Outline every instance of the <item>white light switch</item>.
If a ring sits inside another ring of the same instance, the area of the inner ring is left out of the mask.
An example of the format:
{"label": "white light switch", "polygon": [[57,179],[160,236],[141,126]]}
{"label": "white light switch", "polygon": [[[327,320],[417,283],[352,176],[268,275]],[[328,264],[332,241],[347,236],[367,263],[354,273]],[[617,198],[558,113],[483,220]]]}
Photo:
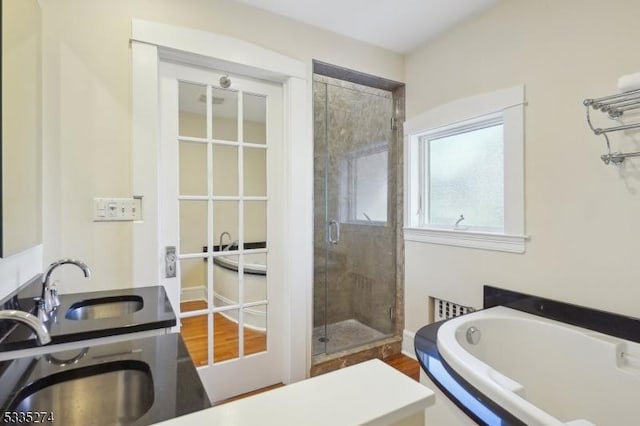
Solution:
{"label": "white light switch", "polygon": [[94,221],[138,221],[142,220],[142,196],[135,196],[132,198],[94,198],[93,201]]}

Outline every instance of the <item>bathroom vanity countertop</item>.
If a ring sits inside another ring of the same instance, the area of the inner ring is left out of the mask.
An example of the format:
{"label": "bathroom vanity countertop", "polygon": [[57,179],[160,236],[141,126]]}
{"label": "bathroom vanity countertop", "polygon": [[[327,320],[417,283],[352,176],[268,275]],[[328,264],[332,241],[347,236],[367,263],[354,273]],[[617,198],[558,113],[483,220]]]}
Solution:
{"label": "bathroom vanity countertop", "polygon": [[391,425],[417,415],[416,422],[424,425],[423,410],[435,402],[434,393],[426,387],[416,382],[379,360],[375,359],[296,383],[161,423],[162,426],[186,426],[210,424],[246,426],[265,425],[291,426],[362,425]]}
{"label": "bathroom vanity countertop", "polygon": [[[152,330],[169,328],[176,325],[176,317],[163,286],[150,286],[152,287],[129,288],[83,293],[63,294],[59,296],[61,304],[54,312],[47,324],[52,340],[51,345],[73,342],[84,340]],[[65,318],[66,311],[75,303],[87,300],[115,296],[140,296],[143,301],[143,307],[138,311],[120,316],[107,318],[75,320]],[[23,326],[17,326],[0,344],[0,352],[26,349],[36,347],[37,343],[31,330]],[[19,309],[30,310],[24,306],[33,307],[32,299],[34,292],[41,285],[40,284],[17,295],[19,302]]]}
{"label": "bathroom vanity countertop", "polygon": [[[94,346],[78,349],[52,353],[41,356],[19,358],[14,360],[0,362],[0,405],[3,411],[14,411],[16,403],[30,393],[27,386],[32,385],[31,389],[39,389],[37,381],[42,378],[53,377],[57,374],[65,374],[69,377],[86,377],[87,371],[96,376],[97,384],[93,391],[87,394],[87,401],[68,401],[74,408],[53,414],[55,418],[54,424],[68,425],[78,421],[84,410],[100,410],[105,404],[94,399],[108,400],[109,395],[100,388],[100,380],[104,380],[103,370],[116,371],[122,369],[131,369],[130,365],[142,365],[151,375],[151,384],[144,386],[134,383],[128,393],[122,394],[123,389],[119,388],[117,396],[134,395],[136,399],[146,401],[150,408],[140,417],[126,424],[139,426],[152,424],[207,408],[211,406],[206,393],[181,337],[177,332],[171,334]],[[106,418],[116,413],[109,413],[89,412],[88,415],[93,416],[91,424],[110,423]],[[130,416],[131,406],[123,406],[106,404],[110,410],[122,409]],[[120,387],[125,387],[126,383],[119,383]],[[130,399],[128,404],[135,404]],[[49,380],[55,384],[59,381]],[[104,423],[99,420],[105,417]],[[52,401],[53,405],[60,401]]]}

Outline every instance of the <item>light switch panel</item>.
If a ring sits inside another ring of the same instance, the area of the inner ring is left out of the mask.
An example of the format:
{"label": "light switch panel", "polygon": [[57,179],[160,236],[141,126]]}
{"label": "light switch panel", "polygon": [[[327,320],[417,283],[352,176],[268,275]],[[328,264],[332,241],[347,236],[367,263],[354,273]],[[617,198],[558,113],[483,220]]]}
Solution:
{"label": "light switch panel", "polygon": [[142,221],[142,196],[135,196],[132,198],[94,198],[93,201],[93,216],[93,220],[97,222],[112,221]]}

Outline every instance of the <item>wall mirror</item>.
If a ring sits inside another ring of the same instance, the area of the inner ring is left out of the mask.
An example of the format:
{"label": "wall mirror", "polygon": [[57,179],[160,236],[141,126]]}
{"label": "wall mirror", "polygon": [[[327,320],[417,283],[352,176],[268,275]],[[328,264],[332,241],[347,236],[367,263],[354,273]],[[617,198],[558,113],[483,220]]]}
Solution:
{"label": "wall mirror", "polygon": [[2,43],[2,96],[1,179],[0,213],[1,217],[0,236],[0,257],[5,258],[42,243],[42,165],[41,84],[41,11],[37,0],[0,0],[2,4],[2,27],[1,31]]}

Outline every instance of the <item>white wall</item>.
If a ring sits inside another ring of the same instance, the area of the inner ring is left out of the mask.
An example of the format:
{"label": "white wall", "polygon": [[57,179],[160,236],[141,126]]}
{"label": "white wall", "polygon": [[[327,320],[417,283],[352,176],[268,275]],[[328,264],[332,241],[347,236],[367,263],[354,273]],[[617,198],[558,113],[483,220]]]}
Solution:
{"label": "white wall", "polygon": [[[2,3],[3,32],[10,31],[11,35],[4,34],[2,42],[3,70],[2,90],[3,114],[2,136],[3,142],[3,189],[3,236],[5,247],[15,254],[0,259],[0,299],[6,296],[37,274],[42,272],[42,245],[34,243],[41,240],[41,221],[37,211],[42,204],[40,163],[41,147],[41,107],[40,84],[34,85],[33,81],[40,78],[40,38],[41,12],[37,1],[11,1]],[[13,108],[7,108],[5,103],[11,103]]]}
{"label": "white wall", "polygon": [[43,248],[41,244],[8,257],[0,259],[0,299],[7,296],[36,275],[43,272],[42,264]]}
{"label": "white wall", "polygon": [[131,21],[133,17],[221,33],[245,40],[305,61],[311,65],[311,59],[317,59],[400,81],[404,75],[403,59],[400,55],[328,32],[314,28],[229,0],[121,0],[43,0],[44,145],[44,173],[48,177],[45,188],[44,258],[46,263],[65,255],[84,259],[92,268],[94,273],[90,283],[69,267],[56,273],[63,277],[64,291],[78,291],[130,286],[132,278],[132,223],[92,223],[91,218],[91,198],[97,196],[131,196],[131,71],[129,42]]}
{"label": "white wall", "polygon": [[42,208],[41,141],[42,124],[41,115],[42,106],[41,91],[41,16],[39,3],[34,0],[5,0],[2,4],[2,132],[2,188],[0,192],[2,197],[2,254],[13,255],[39,244],[42,240],[42,225],[41,212]]}
{"label": "white wall", "polygon": [[[528,104],[525,108],[525,169],[526,233],[531,236],[525,254],[520,255],[438,245],[406,243],[406,330],[415,331],[428,322],[427,299],[432,295],[463,304],[481,307],[483,283],[597,308],[640,317],[640,263],[638,255],[640,240],[640,160],[630,160],[623,169],[603,165],[599,157],[604,151],[604,141],[590,132],[584,117],[583,99],[615,93],[617,76],[640,70],[638,55],[640,3],[634,0],[599,1],[595,0],[504,0],[488,12],[448,32],[436,40],[421,47],[406,57],[407,118],[451,100],[525,83]],[[640,144],[625,147],[637,151]]]}

